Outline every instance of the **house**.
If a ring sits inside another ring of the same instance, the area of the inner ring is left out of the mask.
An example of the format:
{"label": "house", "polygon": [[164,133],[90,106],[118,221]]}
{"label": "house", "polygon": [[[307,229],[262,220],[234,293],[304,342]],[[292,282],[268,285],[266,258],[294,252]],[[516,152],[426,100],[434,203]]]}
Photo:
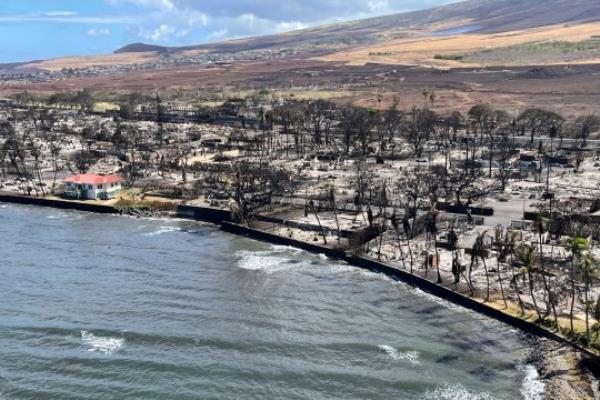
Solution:
{"label": "house", "polygon": [[99,199],[106,200],[114,198],[122,189],[121,184],[121,179],[119,176],[111,175],[84,174],[70,177],[64,180],[66,186],[65,195],[66,197],[74,199]]}

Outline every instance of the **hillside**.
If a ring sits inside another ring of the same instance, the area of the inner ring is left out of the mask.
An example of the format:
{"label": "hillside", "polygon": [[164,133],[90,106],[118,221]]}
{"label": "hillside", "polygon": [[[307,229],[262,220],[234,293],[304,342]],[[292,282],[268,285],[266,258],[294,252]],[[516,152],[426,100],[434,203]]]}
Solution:
{"label": "hillside", "polygon": [[519,31],[567,23],[578,23],[600,21],[600,3],[596,0],[470,0],[432,9],[336,24],[282,34],[180,48],[170,48],[137,44],[118,49],[116,53],[144,51],[174,51],[196,49],[209,49],[214,52],[236,52],[282,48],[295,49],[299,51],[318,52],[384,43],[391,40],[404,39],[425,34],[442,36],[469,33],[489,34],[502,32]]}

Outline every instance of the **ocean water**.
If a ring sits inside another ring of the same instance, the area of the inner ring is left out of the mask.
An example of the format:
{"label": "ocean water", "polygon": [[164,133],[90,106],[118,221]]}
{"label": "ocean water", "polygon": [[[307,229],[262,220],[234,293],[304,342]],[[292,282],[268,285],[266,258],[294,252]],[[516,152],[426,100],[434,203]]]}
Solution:
{"label": "ocean water", "polygon": [[526,363],[529,340],[504,325],[466,311],[380,275],[367,272],[316,255],[228,235],[211,226],[188,222],[125,218],[0,204],[0,399],[407,399],[542,399],[544,388],[534,368]]}

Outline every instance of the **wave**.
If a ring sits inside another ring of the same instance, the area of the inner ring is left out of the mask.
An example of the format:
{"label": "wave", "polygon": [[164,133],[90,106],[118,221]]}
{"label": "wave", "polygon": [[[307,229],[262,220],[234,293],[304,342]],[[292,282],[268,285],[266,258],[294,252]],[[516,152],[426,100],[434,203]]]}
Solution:
{"label": "wave", "polygon": [[463,386],[459,384],[455,384],[451,385],[447,384],[432,391],[428,391],[425,395],[424,399],[429,400],[496,400],[491,394],[485,392],[479,393],[474,393],[470,391]]}
{"label": "wave", "polygon": [[531,365],[524,365],[519,367],[519,370],[525,374],[522,385],[521,390],[522,397],[526,400],[543,400],[545,396],[545,384],[540,378],[538,371],[535,366]]}
{"label": "wave", "polygon": [[298,264],[309,265],[310,259],[306,257],[298,257],[307,253],[303,250],[288,246],[276,245],[269,245],[266,250],[242,250],[238,252],[239,256],[238,261],[238,267],[245,270],[266,272],[267,273],[272,273],[289,270]]}
{"label": "wave", "polygon": [[412,365],[420,365],[419,356],[420,358],[420,353],[417,351],[400,352],[392,346],[386,345],[379,345],[378,348],[386,352],[391,359],[396,360],[401,360],[406,361]]}
{"label": "wave", "polygon": [[88,347],[88,351],[93,352],[98,352],[109,355],[121,349],[125,342],[125,338],[105,337],[100,337],[93,334],[87,331],[81,331],[81,339],[83,344]]}
{"label": "wave", "polygon": [[273,273],[287,270],[292,267],[291,263],[292,259],[289,257],[279,255],[275,252],[271,251],[242,251],[241,257],[238,261],[238,267],[245,270],[254,271],[259,271],[267,273]]}
{"label": "wave", "polygon": [[144,233],[143,236],[150,237],[161,235],[167,233],[177,232],[181,231],[181,228],[174,226],[162,226],[157,230],[152,232]]}

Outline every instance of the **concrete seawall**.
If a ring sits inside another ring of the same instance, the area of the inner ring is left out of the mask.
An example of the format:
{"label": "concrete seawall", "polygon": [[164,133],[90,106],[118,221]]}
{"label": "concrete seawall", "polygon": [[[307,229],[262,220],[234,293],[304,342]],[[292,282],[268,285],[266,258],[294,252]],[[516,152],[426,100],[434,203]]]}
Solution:
{"label": "concrete seawall", "polygon": [[284,237],[259,230],[228,222],[224,222],[221,226],[221,229],[226,232],[248,237],[257,240],[274,244],[298,248],[312,253],[323,254],[331,258],[338,259],[345,259],[345,252],[342,250],[329,248],[315,244]]}
{"label": "concrete seawall", "polygon": [[12,203],[24,205],[32,205],[59,209],[84,211],[89,212],[105,214],[118,214],[119,210],[111,206],[81,202],[77,202],[65,200],[25,196],[9,193],[0,193],[0,202]]}
{"label": "concrete seawall", "polygon": [[176,212],[178,218],[189,219],[211,223],[217,224],[221,224],[225,222],[232,222],[231,211],[208,207],[202,207],[179,205]]}

